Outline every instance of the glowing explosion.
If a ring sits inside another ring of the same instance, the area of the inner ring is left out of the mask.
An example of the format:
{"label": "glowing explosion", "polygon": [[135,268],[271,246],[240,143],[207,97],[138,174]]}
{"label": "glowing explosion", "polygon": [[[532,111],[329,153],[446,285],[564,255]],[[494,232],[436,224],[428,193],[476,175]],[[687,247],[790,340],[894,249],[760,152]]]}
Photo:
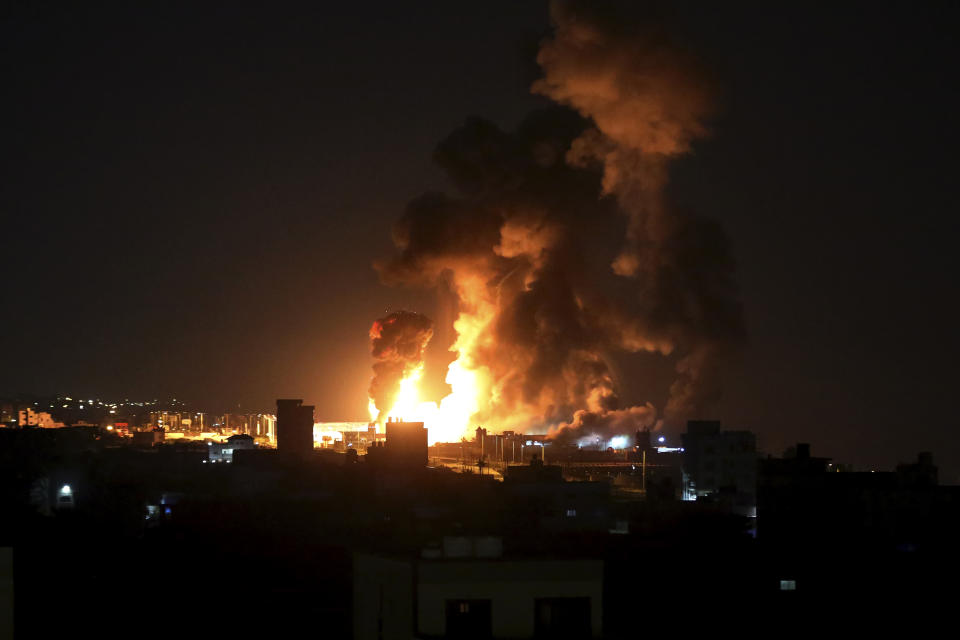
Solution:
{"label": "glowing explosion", "polygon": [[[432,323],[423,315],[402,311],[375,321],[370,331],[375,374],[371,383],[369,408],[371,420],[382,423],[389,417],[413,421],[421,421],[427,424],[431,443],[439,441],[457,441],[469,428],[471,417],[479,410],[479,398],[487,391],[478,381],[480,371],[466,367],[459,359],[449,365],[446,381],[453,391],[439,403],[422,401],[419,388],[424,369],[424,351],[432,336]],[[468,353],[472,345],[460,339],[455,344],[463,346],[461,353]],[[466,334],[465,330],[459,334],[463,338]]]}
{"label": "glowing explosion", "polygon": [[570,439],[593,435],[607,439],[658,423],[652,403],[624,407],[609,355],[619,352],[659,355],[676,371],[662,419],[678,422],[703,410],[719,398],[721,365],[743,340],[742,314],[726,235],[718,222],[675,209],[664,195],[669,164],[706,133],[710,96],[694,62],[657,30],[637,25],[626,16],[605,20],[586,2],[555,2],[551,9],[555,34],[543,42],[537,59],[545,73],[532,89],[562,105],[530,114],[513,133],[480,118],[471,118],[439,144],[434,157],[460,193],[456,197],[432,192],[411,201],[392,232],[398,254],[375,265],[385,284],[429,287],[456,303],[454,358],[445,378],[453,391],[438,403],[422,401],[419,384],[424,375],[424,352],[433,335],[433,323],[420,314],[398,312],[375,322],[371,330],[374,376],[370,389],[371,418],[382,423],[389,417],[427,422],[431,441],[456,441],[478,423],[494,430],[551,430],[553,437]]}

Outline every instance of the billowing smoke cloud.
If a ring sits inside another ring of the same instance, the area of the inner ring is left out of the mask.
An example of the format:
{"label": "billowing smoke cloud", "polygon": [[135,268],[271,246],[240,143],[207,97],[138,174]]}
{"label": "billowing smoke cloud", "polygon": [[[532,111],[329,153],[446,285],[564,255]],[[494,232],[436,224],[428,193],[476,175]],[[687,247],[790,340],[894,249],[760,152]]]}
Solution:
{"label": "billowing smoke cloud", "polygon": [[369,395],[380,412],[379,418],[382,422],[387,418],[385,414],[393,405],[400,390],[400,381],[423,364],[425,348],[433,336],[433,323],[425,316],[410,311],[398,311],[375,321],[370,329],[371,351],[374,360],[373,369],[374,373],[369,390]]}
{"label": "billowing smoke cloud", "polygon": [[566,437],[590,431],[602,436],[626,433],[657,423],[654,406],[623,407],[607,356],[618,351],[658,353],[673,360],[677,373],[665,410],[665,419],[678,421],[702,411],[719,398],[722,363],[743,339],[741,311],[727,239],[719,223],[672,209],[664,194],[670,160],[689,151],[693,142],[706,133],[710,96],[691,59],[677,52],[663,35],[602,10],[604,3],[555,2],[551,7],[555,34],[542,44],[538,60],[545,74],[532,89],[565,106],[533,113],[511,134],[482,119],[472,118],[440,144],[434,157],[461,193],[456,197],[431,192],[410,203],[393,231],[398,254],[375,265],[385,283],[447,287],[457,296],[459,315],[456,322],[458,363],[478,377],[480,401],[473,421],[502,429],[552,429]]}
{"label": "billowing smoke cloud", "polygon": [[629,435],[640,429],[654,427],[657,423],[656,417],[657,413],[653,405],[648,403],[642,406],[636,406],[618,410],[602,411],[594,411],[583,409],[575,412],[573,418],[570,422],[557,425],[553,432],[554,440],[563,444],[568,444],[575,439],[585,436],[595,436],[600,438],[606,447],[611,436],[620,435]]}

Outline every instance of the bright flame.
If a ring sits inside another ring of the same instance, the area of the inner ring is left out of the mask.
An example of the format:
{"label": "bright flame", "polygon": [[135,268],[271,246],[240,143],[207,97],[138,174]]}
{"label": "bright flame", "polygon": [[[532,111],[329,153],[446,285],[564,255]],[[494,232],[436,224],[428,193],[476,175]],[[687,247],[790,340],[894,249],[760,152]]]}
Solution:
{"label": "bright flame", "polygon": [[[423,365],[419,366],[401,381],[399,394],[391,410],[384,416],[410,422],[423,422],[428,429],[429,443],[459,441],[469,430],[471,416],[478,410],[478,373],[465,368],[458,360],[449,365],[446,381],[452,388],[452,392],[439,403],[421,400],[419,386],[423,373]],[[369,405],[371,420],[377,420],[379,413],[372,402]]]}
{"label": "bright flame", "polygon": [[461,302],[461,312],[453,325],[458,337],[450,350],[459,354],[449,366],[445,380],[452,391],[438,403],[421,399],[419,385],[425,371],[422,363],[402,379],[397,399],[389,411],[379,412],[371,399],[368,406],[371,420],[383,424],[389,417],[410,422],[424,422],[428,430],[428,438],[431,445],[437,442],[456,442],[466,436],[471,436],[472,419],[490,406],[491,400],[499,391],[492,388],[491,377],[486,367],[478,366],[473,355],[489,341],[487,329],[496,312],[495,301],[486,299],[484,280],[481,275],[459,276],[457,286]]}
{"label": "bright flame", "polygon": [[423,363],[402,379],[396,401],[388,412],[379,413],[371,400],[369,406],[371,420],[383,422],[389,417],[411,422],[424,422],[428,430],[428,438],[431,445],[437,442],[456,442],[468,434],[471,428],[471,419],[481,408],[481,398],[490,394],[489,376],[485,369],[475,365],[471,356],[479,346],[486,327],[494,315],[494,305],[477,300],[474,306],[474,313],[462,312],[453,326],[459,335],[451,349],[459,355],[449,366],[445,380],[452,392],[438,403],[421,400],[419,385],[423,375]]}

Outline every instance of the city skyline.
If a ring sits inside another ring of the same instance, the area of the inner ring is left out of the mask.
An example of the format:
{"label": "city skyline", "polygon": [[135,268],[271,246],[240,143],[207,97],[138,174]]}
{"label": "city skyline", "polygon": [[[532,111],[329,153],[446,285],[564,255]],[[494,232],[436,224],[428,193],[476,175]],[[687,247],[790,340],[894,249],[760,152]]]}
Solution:
{"label": "city skyline", "polygon": [[[0,371],[3,394],[89,387],[117,398],[161,394],[219,406],[269,407],[281,395],[304,397],[324,420],[365,419],[371,360],[367,334],[371,321],[402,308],[425,312],[439,327],[426,366],[442,377],[453,313],[429,292],[383,286],[371,264],[391,254],[391,229],[409,201],[426,191],[454,189],[431,159],[438,145],[473,116],[485,117],[509,134],[548,99],[529,90],[540,75],[535,52],[551,30],[546,3],[497,3],[410,11],[385,5],[376,11],[303,9],[293,15],[245,10],[223,15],[207,8],[185,16],[180,9],[15,10],[2,22],[10,53],[12,90],[21,98],[6,105],[9,233],[18,240],[6,255],[11,299],[38,311],[6,314],[1,347],[10,365]],[[951,417],[956,314],[942,299],[956,268],[948,159],[956,99],[949,63],[957,45],[942,28],[953,18],[949,8],[917,7],[905,12],[837,8],[828,17],[816,9],[703,8],[681,4],[658,17],[706,66],[720,98],[706,135],[673,165],[668,195],[677,204],[721,221],[733,245],[746,327],[746,346],[725,372],[723,397],[706,416],[754,430],[774,453],[799,440],[812,440],[859,465],[889,467],[900,461],[904,432],[922,449],[942,452],[944,468],[960,470]],[[666,407],[673,371],[644,354],[610,357],[624,405]]]}
{"label": "city skyline", "polygon": [[0,64],[4,79],[0,270],[0,637],[222,636],[275,638],[304,633],[359,640],[630,639],[658,635],[821,634],[835,628],[937,630],[952,613],[949,569],[960,559],[960,450],[954,413],[959,333],[956,163],[960,3],[711,3],[687,0],[516,0],[337,3],[27,2],[0,11]]}

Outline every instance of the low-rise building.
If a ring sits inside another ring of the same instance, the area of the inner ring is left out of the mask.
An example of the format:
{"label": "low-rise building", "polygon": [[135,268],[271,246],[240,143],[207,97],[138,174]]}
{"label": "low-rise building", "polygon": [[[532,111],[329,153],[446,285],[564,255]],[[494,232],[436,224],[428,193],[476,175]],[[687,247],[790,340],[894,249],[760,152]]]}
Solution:
{"label": "low-rise building", "polygon": [[209,455],[208,459],[210,463],[233,463],[235,450],[256,449],[256,444],[252,436],[244,434],[237,434],[227,438],[226,442],[209,442],[208,447]]}
{"label": "low-rise building", "polygon": [[461,638],[596,638],[602,636],[603,562],[596,559],[513,557],[504,554],[501,539],[493,537],[447,537],[440,548],[424,548],[419,554],[401,555],[356,553],[354,560],[354,637],[358,639]]}

